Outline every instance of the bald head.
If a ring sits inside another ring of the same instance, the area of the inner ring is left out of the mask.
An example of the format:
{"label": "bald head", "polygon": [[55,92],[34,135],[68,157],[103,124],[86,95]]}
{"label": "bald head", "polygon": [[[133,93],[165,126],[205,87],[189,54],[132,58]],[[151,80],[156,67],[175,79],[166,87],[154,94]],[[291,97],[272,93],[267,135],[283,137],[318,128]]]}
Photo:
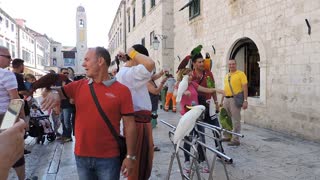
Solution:
{"label": "bald head", "polygon": [[84,61],[82,65],[85,68],[87,76],[92,78],[96,77],[99,73],[107,73],[110,65],[111,60],[109,52],[104,48],[102,47],[97,47],[93,48],[89,48],[86,53]]}

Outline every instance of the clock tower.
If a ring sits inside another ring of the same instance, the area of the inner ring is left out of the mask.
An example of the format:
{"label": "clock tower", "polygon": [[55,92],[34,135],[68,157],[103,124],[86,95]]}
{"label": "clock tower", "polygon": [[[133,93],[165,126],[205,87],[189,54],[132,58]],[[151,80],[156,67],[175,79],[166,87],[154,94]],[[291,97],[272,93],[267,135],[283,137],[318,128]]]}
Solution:
{"label": "clock tower", "polygon": [[80,6],[77,7],[76,20],[76,28],[77,38],[76,36],[77,43],[76,45],[77,53],[75,67],[76,65],[76,72],[77,74],[81,74],[85,73],[84,69],[83,69],[82,65],[87,48],[87,22],[86,15],[84,7]]}

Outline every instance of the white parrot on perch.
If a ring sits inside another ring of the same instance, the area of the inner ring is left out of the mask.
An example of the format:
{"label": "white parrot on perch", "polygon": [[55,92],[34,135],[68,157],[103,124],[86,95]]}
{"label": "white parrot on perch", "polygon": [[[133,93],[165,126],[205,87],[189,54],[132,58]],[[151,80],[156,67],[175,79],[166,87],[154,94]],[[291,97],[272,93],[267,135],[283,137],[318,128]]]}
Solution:
{"label": "white parrot on perch", "polygon": [[184,92],[187,90],[188,86],[188,81],[189,75],[184,75],[182,80],[179,84],[177,92],[176,102],[178,103],[180,102]]}
{"label": "white parrot on perch", "polygon": [[173,142],[173,143],[177,145],[176,148],[176,153],[179,149],[180,143],[182,139],[190,133],[194,127],[196,123],[196,121],[200,116],[205,109],[205,106],[201,105],[197,105],[190,108],[192,109],[190,110],[181,117],[174,133]]}

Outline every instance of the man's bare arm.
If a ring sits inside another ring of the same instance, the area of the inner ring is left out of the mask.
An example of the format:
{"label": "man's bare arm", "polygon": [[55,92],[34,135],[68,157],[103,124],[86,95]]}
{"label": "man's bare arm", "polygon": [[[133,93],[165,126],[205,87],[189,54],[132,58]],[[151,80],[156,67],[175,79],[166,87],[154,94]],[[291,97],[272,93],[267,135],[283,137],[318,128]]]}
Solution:
{"label": "man's bare arm", "polygon": [[164,72],[162,69],[160,72],[153,75],[152,76],[152,80],[156,80],[159,79],[163,74],[164,76]]}
{"label": "man's bare arm", "polygon": [[[136,126],[134,118],[134,116],[123,116],[123,121],[124,125],[125,133],[127,148],[127,155],[131,156],[129,157],[136,156],[136,149],[137,137]],[[121,171],[124,177],[128,177],[131,173],[132,174],[135,163],[135,160],[130,159],[126,158],[123,162],[122,166],[121,167]]]}
{"label": "man's bare arm", "polygon": [[11,99],[20,99],[20,97],[19,97],[17,89],[13,89],[8,91],[10,98]]}
{"label": "man's bare arm", "polygon": [[248,94],[248,85],[247,84],[243,84],[242,86],[244,94],[244,100],[247,100]]}
{"label": "man's bare arm", "polygon": [[248,95],[248,85],[247,84],[243,84],[242,86],[244,94],[244,102],[242,106],[243,109],[247,109],[248,105],[247,99]]}
{"label": "man's bare arm", "polygon": [[[149,56],[144,56],[146,55],[138,53],[134,56],[133,60],[137,62],[137,64],[141,64],[145,66],[146,69],[150,72],[152,72],[155,67],[155,63],[154,62]],[[130,52],[134,50],[135,51],[133,48],[130,48],[128,51],[130,55]]]}
{"label": "man's bare arm", "polygon": [[134,118],[134,116],[123,116],[123,120],[125,132],[127,147],[127,154],[130,155],[136,155],[136,151],[135,153],[136,148],[137,134],[136,130],[136,126]]}

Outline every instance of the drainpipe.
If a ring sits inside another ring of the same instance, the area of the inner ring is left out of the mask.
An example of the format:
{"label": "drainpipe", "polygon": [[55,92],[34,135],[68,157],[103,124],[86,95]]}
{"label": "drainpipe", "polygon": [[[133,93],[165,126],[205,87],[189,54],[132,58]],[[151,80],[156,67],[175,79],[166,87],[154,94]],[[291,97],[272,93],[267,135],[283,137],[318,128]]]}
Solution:
{"label": "drainpipe", "polygon": [[126,1],[125,0],[121,1],[124,3],[124,11],[123,15],[124,21],[124,27],[123,25],[124,29],[124,52],[126,52],[127,48],[127,37],[126,39],[127,35],[127,31],[126,26],[127,25],[126,20],[127,19],[126,16],[127,15],[126,10]]}

